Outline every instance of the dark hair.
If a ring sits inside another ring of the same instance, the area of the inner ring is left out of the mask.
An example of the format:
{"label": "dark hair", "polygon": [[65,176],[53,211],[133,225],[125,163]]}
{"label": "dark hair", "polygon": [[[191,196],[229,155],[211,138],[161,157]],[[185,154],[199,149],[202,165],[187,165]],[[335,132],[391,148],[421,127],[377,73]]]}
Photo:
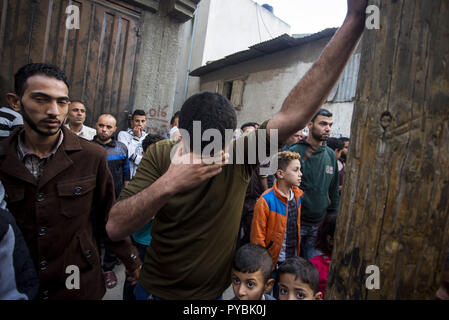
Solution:
{"label": "dark hair", "polygon": [[80,100],[72,100],[70,101],[72,105],[74,103],[79,103],[83,105],[86,109],[86,110],[88,109],[87,105],[84,101]]}
{"label": "dark hair", "polygon": [[319,227],[317,233],[317,237],[315,243],[315,248],[323,252],[324,254],[331,255],[333,247],[333,243],[328,241],[327,236],[330,236],[333,240],[336,224],[336,219],[337,215],[336,212],[328,212]]}
{"label": "dark hair", "polygon": [[327,146],[331,148],[331,149],[335,151],[340,150],[342,150],[344,147],[344,142],[338,138],[333,137],[329,137],[327,141]]}
{"label": "dark hair", "polygon": [[25,86],[27,79],[35,75],[44,75],[48,77],[51,77],[64,82],[69,89],[69,85],[65,73],[56,66],[52,64],[40,63],[31,63],[23,66],[18,70],[14,77],[14,89],[16,94],[21,98],[26,88]]}
{"label": "dark hair", "polygon": [[161,135],[155,134],[147,134],[147,135],[142,142],[142,147],[144,152],[146,152],[148,147],[153,144],[164,139]]}
{"label": "dark hair", "polygon": [[314,294],[318,292],[319,278],[319,273],[315,266],[310,262],[298,256],[294,256],[286,259],[280,266],[278,270],[279,276],[286,273],[295,275],[295,280],[298,278],[304,283],[308,284],[313,291]]}
{"label": "dark hair", "polygon": [[258,123],[254,122],[247,122],[243,124],[242,124],[240,128],[243,131],[244,128],[250,126],[254,127],[255,129],[258,125]]}
{"label": "dark hair", "polygon": [[176,118],[179,118],[180,112],[181,111],[176,111],[178,112],[175,112],[170,121],[170,124],[173,125],[174,125],[174,122]]}
{"label": "dark hair", "polygon": [[131,120],[132,119],[137,115],[138,116],[146,116],[146,114],[144,110],[140,109],[137,109],[133,112]]}
{"label": "dark hair", "polygon": [[344,143],[348,141],[349,141],[351,140],[347,137],[340,137],[339,140],[340,140]]}
{"label": "dark hair", "polygon": [[329,110],[322,108],[320,108],[320,109],[314,116],[311,121],[311,122],[315,122],[313,121],[319,116],[332,117],[333,115]]}
{"label": "dark hair", "polygon": [[[231,129],[233,132],[236,128],[237,118],[234,106],[232,104],[228,99],[218,93],[206,92],[202,92],[192,96],[185,101],[181,109],[179,119],[179,129],[184,129],[190,134],[190,147],[191,151],[200,151],[198,150],[193,150],[193,125],[194,121],[201,121],[201,136],[207,129],[216,129],[220,132],[222,140],[222,147],[224,148],[229,141],[233,138],[233,134],[229,135],[229,136],[225,134],[226,129]],[[201,141],[201,152],[211,142],[205,141]]]}
{"label": "dark hair", "polygon": [[252,273],[261,270],[264,278],[264,282],[267,282],[271,277],[272,270],[273,264],[272,258],[267,249],[258,244],[248,243],[239,248],[236,253],[234,258],[232,268],[239,272],[246,273]]}

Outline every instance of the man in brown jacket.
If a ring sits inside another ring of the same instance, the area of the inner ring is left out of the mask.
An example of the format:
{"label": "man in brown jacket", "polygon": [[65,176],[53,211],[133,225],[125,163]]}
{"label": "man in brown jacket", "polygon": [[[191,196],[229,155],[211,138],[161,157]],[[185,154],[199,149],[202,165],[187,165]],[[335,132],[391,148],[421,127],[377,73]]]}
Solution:
{"label": "man in brown jacket", "polygon": [[106,152],[99,146],[78,137],[63,126],[69,107],[68,86],[64,73],[55,66],[46,64],[27,64],[15,74],[15,93],[8,93],[7,98],[11,106],[24,117],[24,127],[13,132],[10,137],[0,143],[0,178],[6,190],[8,206],[23,233],[38,274],[40,286],[38,299],[101,299],[105,292],[104,282],[96,243],[94,235],[105,238],[105,245],[111,248],[124,263],[131,280],[135,281],[141,264],[137,252],[128,238],[122,241],[113,242],[106,236],[105,227],[108,212],[115,200],[113,180],[107,165]]}

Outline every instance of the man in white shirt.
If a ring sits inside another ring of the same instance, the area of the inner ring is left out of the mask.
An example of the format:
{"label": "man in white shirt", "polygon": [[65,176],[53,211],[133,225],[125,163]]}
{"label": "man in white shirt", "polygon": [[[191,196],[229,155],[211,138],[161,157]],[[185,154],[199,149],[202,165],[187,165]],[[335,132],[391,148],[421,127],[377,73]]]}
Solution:
{"label": "man in white shirt", "polygon": [[80,137],[90,141],[92,140],[96,134],[96,129],[83,125],[86,118],[86,107],[82,102],[78,101],[72,101],[69,106],[68,119],[68,123],[64,125]]}
{"label": "man in white shirt", "polygon": [[146,121],[146,115],[144,110],[137,109],[133,113],[131,122],[131,126],[127,131],[123,131],[119,132],[118,137],[118,141],[123,143],[127,146],[128,150],[128,156],[130,164],[130,172],[131,178],[135,175],[137,167],[142,159],[143,148],[142,150],[142,142],[145,138],[147,134],[145,131]]}
{"label": "man in white shirt", "polygon": [[178,127],[179,120],[179,116],[180,112],[178,110],[173,116],[170,122],[170,126],[169,137],[171,139],[177,140],[179,138],[180,134]]}

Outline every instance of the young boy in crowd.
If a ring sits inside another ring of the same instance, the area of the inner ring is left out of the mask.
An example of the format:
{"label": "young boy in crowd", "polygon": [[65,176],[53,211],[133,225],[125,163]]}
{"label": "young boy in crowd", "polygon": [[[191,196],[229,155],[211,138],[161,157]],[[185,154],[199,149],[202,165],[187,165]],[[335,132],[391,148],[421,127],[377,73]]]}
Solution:
{"label": "young boy in crowd", "polygon": [[323,221],[318,230],[315,248],[321,251],[323,254],[316,256],[309,261],[315,266],[319,273],[319,290],[324,298],[328,279],[329,267],[331,260],[331,256],[333,248],[333,242],[336,223],[336,216],[337,216],[335,212],[331,212],[326,215]]}
{"label": "young boy in crowd", "polygon": [[275,280],[271,278],[272,264],[272,260],[270,255],[266,249],[259,245],[248,243],[239,248],[236,253],[233,263],[231,277],[232,284],[235,296],[232,300],[277,300],[266,293],[271,291]]}
{"label": "young boy in crowd", "polygon": [[300,222],[301,196],[303,192],[298,188],[301,182],[301,164],[299,160],[300,154],[289,151],[278,152],[278,168],[276,172],[276,176],[277,180],[273,187],[266,190],[258,200],[255,205],[250,238],[251,243],[259,244],[268,249],[273,261],[273,278],[275,278],[274,293],[274,297],[277,298],[277,276],[276,269],[285,259],[299,254],[300,248]]}
{"label": "young boy in crowd", "polygon": [[279,278],[279,300],[322,300],[322,293],[318,290],[319,280],[319,273],[312,263],[300,257],[296,256],[295,257],[287,258],[283,264],[278,268]]}

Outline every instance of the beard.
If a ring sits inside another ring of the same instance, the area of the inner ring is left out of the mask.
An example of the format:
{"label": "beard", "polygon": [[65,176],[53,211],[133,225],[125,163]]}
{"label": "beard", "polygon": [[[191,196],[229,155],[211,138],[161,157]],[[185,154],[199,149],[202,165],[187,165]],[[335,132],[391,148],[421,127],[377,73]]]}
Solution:
{"label": "beard", "polygon": [[[32,130],[39,134],[43,136],[52,136],[59,133],[64,122],[62,122],[55,116],[50,116],[40,120],[36,123],[32,120],[25,110],[25,107],[22,101],[20,101],[22,107],[20,112],[24,121],[25,121]],[[54,132],[48,132],[41,130],[38,128],[38,124],[48,120],[54,120],[58,121],[59,125],[60,125],[58,129]]]}
{"label": "beard", "polygon": [[103,137],[97,134],[97,139],[101,141],[101,142],[105,142],[111,139],[112,139],[113,134],[112,134],[108,136]]}
{"label": "beard", "polygon": [[313,138],[318,141],[327,141],[329,137],[330,136],[325,137],[321,134],[312,128],[311,133]]}

